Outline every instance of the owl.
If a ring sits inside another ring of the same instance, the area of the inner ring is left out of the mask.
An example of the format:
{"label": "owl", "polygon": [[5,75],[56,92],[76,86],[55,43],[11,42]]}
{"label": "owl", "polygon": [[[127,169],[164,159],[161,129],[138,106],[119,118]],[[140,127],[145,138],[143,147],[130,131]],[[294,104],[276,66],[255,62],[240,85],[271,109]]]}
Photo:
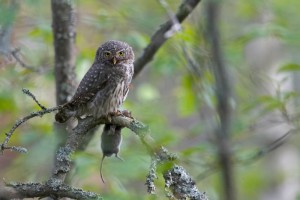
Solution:
{"label": "owl", "polygon": [[134,60],[134,53],[131,47],[127,43],[115,40],[111,40],[101,45],[98,49],[93,63],[91,67],[85,75],[79,85],[75,94],[70,101],[63,105],[59,111],[55,116],[56,121],[62,123],[66,122],[69,118],[74,117],[78,118],[82,116],[93,116],[97,118],[104,116],[109,116],[117,113],[122,104],[126,98],[129,90],[129,86],[134,72],[134,68],[133,64]]}

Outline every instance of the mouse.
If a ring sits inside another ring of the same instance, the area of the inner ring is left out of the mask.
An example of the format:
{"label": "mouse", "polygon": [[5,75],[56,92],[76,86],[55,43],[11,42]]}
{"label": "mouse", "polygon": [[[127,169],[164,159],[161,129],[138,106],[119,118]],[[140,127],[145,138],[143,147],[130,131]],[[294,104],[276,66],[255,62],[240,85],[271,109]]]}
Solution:
{"label": "mouse", "polygon": [[117,158],[123,161],[123,159],[119,157],[118,152],[119,154],[121,144],[122,142],[121,130],[123,127],[115,125],[107,124],[105,124],[101,137],[101,148],[103,156],[102,157],[100,165],[100,174],[102,182],[105,183],[102,173],[102,168],[105,157],[109,157],[113,155],[114,154],[116,158]]}

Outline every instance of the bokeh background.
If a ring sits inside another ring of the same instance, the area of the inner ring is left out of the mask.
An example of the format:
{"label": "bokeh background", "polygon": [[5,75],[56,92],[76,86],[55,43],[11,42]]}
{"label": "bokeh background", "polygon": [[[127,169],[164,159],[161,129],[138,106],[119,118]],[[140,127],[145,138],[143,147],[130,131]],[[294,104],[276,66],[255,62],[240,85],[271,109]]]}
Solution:
{"label": "bokeh background", "polygon": [[[292,129],[297,130],[299,117],[300,67],[299,63],[300,37],[300,0],[238,0],[228,0],[221,3],[219,27],[225,63],[228,68],[233,91],[232,104],[234,115],[229,143],[233,154],[234,178],[238,199],[260,199],[264,200],[279,199],[291,200],[300,199],[300,168],[299,135],[296,130],[279,141],[278,148],[271,152],[271,144]],[[209,68],[211,58],[206,39],[206,1],[202,1],[182,25],[182,30],[176,34],[163,45],[154,58],[134,81],[124,107],[132,112],[134,117],[150,126],[153,138],[171,151],[179,155],[178,164],[184,166],[195,180],[198,187],[212,200],[222,199],[222,185],[217,158],[217,148],[214,139],[214,131],[218,121],[215,110],[216,98],[214,92],[215,81]],[[49,107],[55,107],[55,94],[53,66],[54,60],[51,8],[50,1],[26,0],[20,1],[15,12],[8,9],[9,1],[2,0],[0,4],[0,22],[12,24],[11,35],[7,40],[12,47],[20,48],[20,55],[23,62],[36,68],[39,72],[32,71],[23,67],[11,56],[4,54],[6,46],[0,46],[0,61],[0,142],[16,120],[39,108],[30,98],[22,93],[21,88],[27,88],[35,95],[42,105]],[[151,36],[169,17],[166,11],[159,1],[109,0],[98,1],[86,0],[76,0],[76,7],[76,70],[78,83],[92,63],[98,46],[105,41],[112,39],[125,41],[132,46],[137,58],[141,55]],[[158,196],[148,195],[144,184],[150,162],[150,158],[145,148],[134,134],[124,128],[122,146],[120,154],[124,162],[114,158],[107,158],[104,162],[103,174],[106,180],[105,186],[101,181],[99,175],[99,164],[102,156],[100,148],[100,129],[84,152],[77,152],[73,158],[76,165],[71,174],[72,185],[101,194],[107,199],[164,199],[164,182],[161,176],[156,180]],[[51,172],[57,140],[53,131],[54,113],[39,118],[35,118],[18,128],[9,144],[28,148],[28,154],[6,151],[0,157],[0,177],[7,181],[34,182],[47,180]],[[167,0],[169,9],[175,12],[181,1],[177,0]],[[197,67],[193,70],[191,62]]]}

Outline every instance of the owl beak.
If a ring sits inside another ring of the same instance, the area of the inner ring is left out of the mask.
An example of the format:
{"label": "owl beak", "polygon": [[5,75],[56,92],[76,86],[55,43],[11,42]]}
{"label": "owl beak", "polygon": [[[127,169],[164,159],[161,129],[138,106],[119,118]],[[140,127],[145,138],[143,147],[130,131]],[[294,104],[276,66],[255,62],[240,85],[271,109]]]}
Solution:
{"label": "owl beak", "polygon": [[113,58],[113,64],[115,65],[117,62],[116,58],[114,56]]}

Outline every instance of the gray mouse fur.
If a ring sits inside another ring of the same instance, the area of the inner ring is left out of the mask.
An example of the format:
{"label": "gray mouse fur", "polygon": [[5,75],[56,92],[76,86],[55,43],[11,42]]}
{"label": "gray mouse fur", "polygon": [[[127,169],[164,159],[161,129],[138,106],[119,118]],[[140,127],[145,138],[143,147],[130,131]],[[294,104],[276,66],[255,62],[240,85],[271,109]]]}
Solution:
{"label": "gray mouse fur", "polygon": [[101,160],[100,169],[100,175],[103,182],[104,184],[105,182],[103,178],[102,171],[102,169],[103,161],[105,157],[109,157],[115,154],[115,157],[120,158],[118,159],[122,160],[118,155],[118,154],[120,150],[121,142],[122,142],[121,129],[124,127],[113,125],[105,125],[101,136],[101,147],[103,155]]}

